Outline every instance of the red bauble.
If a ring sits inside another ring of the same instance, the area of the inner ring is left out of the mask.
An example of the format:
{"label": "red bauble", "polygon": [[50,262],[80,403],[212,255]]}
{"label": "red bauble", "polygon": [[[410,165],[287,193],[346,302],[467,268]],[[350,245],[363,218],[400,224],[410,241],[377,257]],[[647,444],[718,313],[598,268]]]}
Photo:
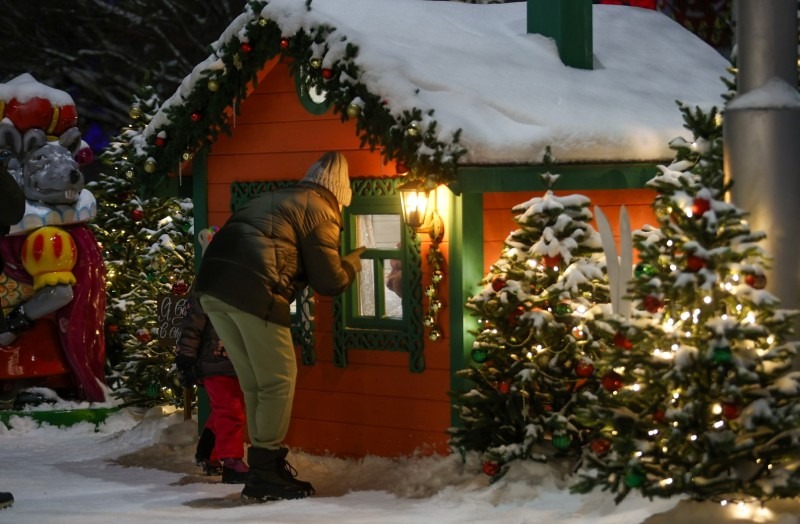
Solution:
{"label": "red bauble", "polygon": [[575,367],[575,374],[580,377],[585,378],[592,376],[595,370],[595,368],[592,362],[587,360],[580,360]]}
{"label": "red bauble", "polygon": [[643,306],[645,310],[651,313],[656,313],[662,309],[664,305],[663,301],[659,298],[655,296],[651,295],[646,295],[643,300]]}
{"label": "red bauble", "polygon": [[503,277],[497,277],[492,280],[491,285],[492,289],[496,292],[498,292],[506,286],[506,281]]}
{"label": "red bauble", "polygon": [[240,47],[241,51],[245,53],[250,53],[253,49],[251,44],[248,42],[243,42]]}
{"label": "red bauble", "polygon": [[189,286],[184,281],[180,280],[172,284],[172,293],[178,295],[183,295],[188,292]]}
{"label": "red bauble", "polygon": [[724,402],[722,405],[722,414],[724,418],[729,419],[735,419],[739,417],[741,411],[739,405],[733,402]]}
{"label": "red bauble", "polygon": [[767,280],[765,275],[761,274],[747,274],[745,277],[746,284],[755,289],[765,289]]}
{"label": "red bauble", "polygon": [[281,38],[280,43],[280,48],[283,49],[288,49],[290,43],[288,38]]}
{"label": "red bauble", "polygon": [[147,343],[151,341],[152,340],[152,336],[150,332],[149,331],[144,329],[141,329],[136,332],[136,337],[140,342]]}
{"label": "red bauble", "polygon": [[491,461],[484,461],[482,467],[482,469],[485,474],[492,477],[498,474],[500,470],[500,466],[497,462]]}
{"label": "red bauble", "polygon": [[396,172],[396,174],[404,174],[408,173],[409,170],[406,164],[406,163],[401,160],[397,160],[395,164]]}
{"label": "red bauble", "polygon": [[665,419],[666,414],[665,411],[661,409],[658,409],[652,413],[652,418],[656,423],[662,423]]}
{"label": "red bauble", "polygon": [[562,259],[560,255],[556,254],[555,256],[549,256],[545,255],[542,259],[542,263],[547,267],[551,269],[558,267],[561,263]]}
{"label": "red bauble", "polygon": [[510,384],[506,381],[502,381],[497,384],[497,389],[500,393],[504,394],[508,393],[510,388]]}
{"label": "red bauble", "polygon": [[617,373],[612,371],[605,374],[602,379],[602,384],[603,388],[610,392],[615,392],[622,388],[623,384],[622,376]]}
{"label": "red bauble", "polygon": [[93,161],[94,157],[93,150],[89,147],[84,147],[79,150],[75,155],[76,162],[80,165],[85,165],[89,164]]}
{"label": "red bauble", "polygon": [[333,76],[333,70],[328,68],[323,68],[321,71],[321,76],[325,79],[331,79]]}
{"label": "red bauble", "polygon": [[115,333],[119,331],[119,326],[115,324],[108,324],[106,328],[109,333]]}
{"label": "red bauble", "polygon": [[166,138],[161,136],[157,136],[154,142],[156,147],[161,148],[165,147],[166,143]]}
{"label": "red bauble", "polygon": [[190,117],[193,122],[199,122],[203,117],[202,113],[198,112],[192,112]]}
{"label": "red bauble", "polygon": [[614,337],[613,341],[613,345],[619,348],[628,350],[632,348],[632,344],[628,338],[621,332],[617,332]]}
{"label": "red bauble", "polygon": [[711,209],[711,202],[705,198],[694,198],[691,209],[693,217],[699,217]]}
{"label": "red bauble", "polygon": [[686,267],[687,271],[693,272],[697,272],[706,267],[706,260],[698,256],[694,255],[688,255],[686,261]]}
{"label": "red bauble", "polygon": [[508,315],[507,322],[510,327],[515,327],[519,323],[519,319],[521,315],[525,312],[525,308],[522,306],[518,306]]}
{"label": "red bauble", "polygon": [[144,214],[143,210],[139,209],[135,209],[131,211],[131,219],[136,222],[140,221],[144,218]]}
{"label": "red bauble", "polygon": [[602,438],[598,438],[590,441],[590,448],[595,455],[601,456],[605,454],[610,450],[611,444],[609,440]]}

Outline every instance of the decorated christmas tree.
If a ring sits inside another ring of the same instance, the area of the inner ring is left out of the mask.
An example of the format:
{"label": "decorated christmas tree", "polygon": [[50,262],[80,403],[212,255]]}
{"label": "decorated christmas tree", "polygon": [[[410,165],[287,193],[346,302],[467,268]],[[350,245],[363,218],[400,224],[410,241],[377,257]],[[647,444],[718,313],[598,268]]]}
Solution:
{"label": "decorated christmas tree", "polygon": [[159,102],[150,89],[146,87],[131,106],[132,123],[115,138],[102,156],[107,168],[91,186],[98,202],[98,216],[94,224],[96,237],[102,246],[107,273],[107,295],[106,330],[107,350],[112,368],[110,383],[116,394],[129,403],[139,405],[154,405],[166,402],[181,402],[182,390],[171,370],[174,363],[173,347],[162,342],[157,304],[159,294],[185,293],[194,273],[193,256],[192,203],[189,199],[158,196],[156,187],[131,164],[143,129],[157,109]]}
{"label": "decorated christmas tree", "polygon": [[468,300],[467,306],[478,318],[479,327],[471,354],[474,365],[459,372],[469,385],[467,390],[453,393],[453,404],[461,424],[451,430],[451,445],[463,452],[476,451],[482,454],[484,472],[495,478],[501,476],[514,459],[546,460],[556,457],[575,458],[584,437],[584,429],[574,421],[573,411],[576,394],[584,388],[597,388],[592,361],[597,348],[587,323],[597,302],[608,302],[608,294],[599,235],[589,223],[592,218],[589,199],[582,195],[556,196],[550,186],[559,177],[548,173],[542,176],[548,188],[544,195],[513,207],[514,219],[519,228],[507,237],[499,260],[492,265],[489,273],[482,281],[483,289]]}
{"label": "decorated christmas tree", "polygon": [[641,258],[627,289],[634,306],[631,318],[607,319],[618,330],[616,343],[608,343],[595,364],[599,373],[616,373],[619,382],[612,388],[601,388],[595,396],[584,395],[581,421],[596,428],[594,438],[585,449],[580,479],[573,489],[584,493],[598,487],[613,492],[618,502],[634,489],[649,497],[687,494],[696,499],[742,501],[795,496],[800,492],[800,403],[800,374],[791,370],[796,345],[790,341],[794,312],[779,309],[779,300],[765,289],[768,258],[758,244],[765,234],[751,231],[744,212],[724,199],[729,188],[723,177],[722,133],[716,108],[708,112],[681,106],[686,126],[695,136],[691,143],[679,138],[670,143],[677,153],[674,162],[648,183],[658,192],[653,205],[659,228],[646,227],[634,233],[634,244]]}

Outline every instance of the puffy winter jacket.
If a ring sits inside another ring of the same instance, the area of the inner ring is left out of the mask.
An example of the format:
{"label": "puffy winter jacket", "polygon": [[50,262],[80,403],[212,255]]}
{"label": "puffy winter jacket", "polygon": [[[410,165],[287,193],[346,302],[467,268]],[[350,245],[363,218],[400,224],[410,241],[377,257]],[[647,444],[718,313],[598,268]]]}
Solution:
{"label": "puffy winter jacket", "polygon": [[221,375],[236,376],[234,368],[226,353],[216,332],[208,318],[205,314],[199,301],[195,295],[190,295],[185,314],[181,322],[181,332],[176,345],[176,360],[179,364],[179,368],[183,366],[192,366],[195,377],[199,379],[208,376]]}
{"label": "puffy winter jacket", "polygon": [[355,279],[356,269],[340,256],[340,238],[342,219],[336,199],[328,190],[316,184],[301,181],[296,186],[260,195],[254,198],[243,208],[234,214],[214,236],[205,253],[194,285],[196,294],[209,294],[241,310],[284,326],[290,326],[290,303],[297,291],[309,284],[320,295],[334,296],[342,293]]}

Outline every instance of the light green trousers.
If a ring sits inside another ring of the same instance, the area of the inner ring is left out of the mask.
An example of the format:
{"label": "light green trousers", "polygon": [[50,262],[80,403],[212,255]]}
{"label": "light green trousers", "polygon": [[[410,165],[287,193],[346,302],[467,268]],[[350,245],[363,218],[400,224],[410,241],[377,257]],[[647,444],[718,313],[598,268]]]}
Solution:
{"label": "light green trousers", "polygon": [[233,307],[215,297],[204,295],[200,298],[201,304],[222,341],[237,374],[244,396],[249,435],[252,446],[270,449],[279,449],[289,429],[296,380],[297,366],[290,328],[271,323]]}

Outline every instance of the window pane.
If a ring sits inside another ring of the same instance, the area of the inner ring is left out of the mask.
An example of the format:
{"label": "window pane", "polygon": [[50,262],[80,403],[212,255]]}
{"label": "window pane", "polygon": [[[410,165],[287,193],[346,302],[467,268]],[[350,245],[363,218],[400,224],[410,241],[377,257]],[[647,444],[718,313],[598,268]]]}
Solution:
{"label": "window pane", "polygon": [[356,215],[357,241],[358,245],[362,245],[372,249],[399,249],[401,240],[401,225],[400,214],[396,215]]}
{"label": "window pane", "polygon": [[359,310],[358,314],[361,316],[376,316],[375,303],[374,276],[374,263],[370,260],[362,260],[362,270],[358,276],[358,283],[359,297],[358,295]]}
{"label": "window pane", "polygon": [[[398,253],[401,246],[402,224],[400,214],[377,214],[373,215],[355,215],[356,231],[356,242],[358,246],[365,246],[369,249],[387,250]],[[375,288],[376,265],[377,259],[362,258],[362,270],[358,276],[358,316],[379,316],[403,319],[402,302],[399,296],[388,288],[383,289],[383,303],[379,309],[377,305],[378,294]],[[387,280],[392,272],[391,260],[383,259],[383,281],[385,286],[389,286]],[[399,277],[398,267],[393,273],[394,277]],[[396,289],[400,291],[400,282],[398,278]],[[392,259],[398,263],[400,259]]]}
{"label": "window pane", "polygon": [[385,316],[389,318],[403,319],[402,298],[402,282],[401,261],[397,259],[384,260],[384,281],[386,288],[384,298],[385,302],[384,307]]}

